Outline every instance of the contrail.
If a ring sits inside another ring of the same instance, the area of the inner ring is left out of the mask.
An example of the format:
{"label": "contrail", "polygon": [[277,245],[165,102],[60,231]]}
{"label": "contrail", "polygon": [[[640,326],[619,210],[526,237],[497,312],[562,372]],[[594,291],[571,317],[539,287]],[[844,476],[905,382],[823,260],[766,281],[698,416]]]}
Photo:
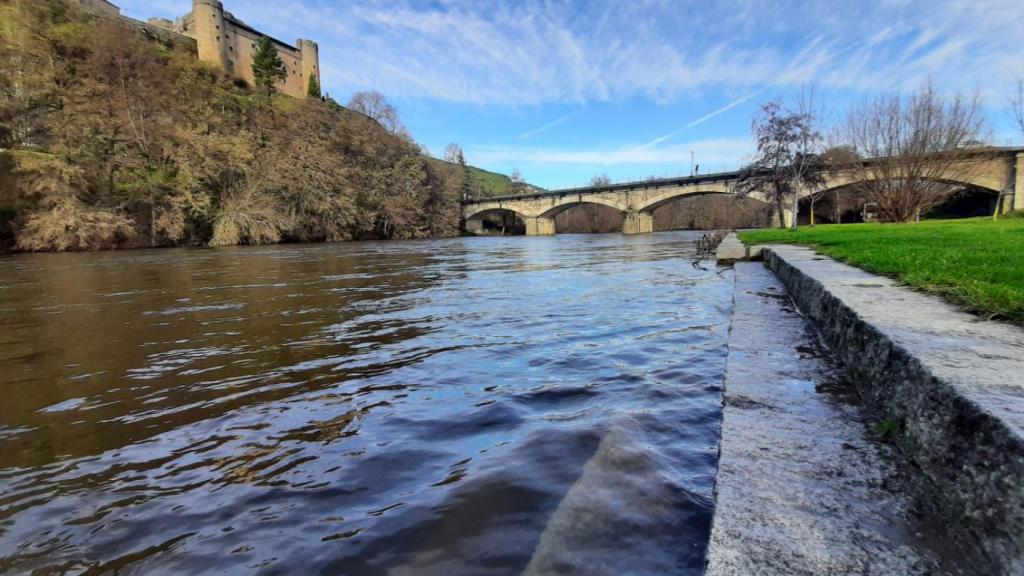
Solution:
{"label": "contrail", "polygon": [[644,145],[642,148],[652,147],[672,138],[689,129],[699,125],[750,100],[765,91],[768,87],[764,87],[732,102],[691,122],[680,129],[664,136],[655,139]]}
{"label": "contrail", "polygon": [[552,121],[536,129],[520,134],[520,138],[528,138],[551,129],[565,122],[574,116],[576,113],[572,113],[559,118]]}

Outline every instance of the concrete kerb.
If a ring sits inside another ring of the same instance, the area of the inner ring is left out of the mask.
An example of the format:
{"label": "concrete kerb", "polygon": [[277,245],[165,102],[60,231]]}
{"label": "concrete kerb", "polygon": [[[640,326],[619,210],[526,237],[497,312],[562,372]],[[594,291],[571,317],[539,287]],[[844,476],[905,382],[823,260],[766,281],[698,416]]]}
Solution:
{"label": "concrete kerb", "polygon": [[758,260],[761,258],[762,246],[747,246],[739,240],[735,232],[730,232],[722,241],[716,250],[716,258],[719,263],[728,263],[737,261],[752,260]]}
{"label": "concrete kerb", "polygon": [[867,404],[897,430],[895,441],[903,453],[921,468],[926,480],[918,484],[917,500],[930,503],[933,512],[969,533],[983,556],[1003,574],[1024,574],[1024,330],[1009,325],[979,320],[938,299],[899,286],[894,282],[817,255],[810,249],[791,246],[765,246],[765,263],[777,276],[808,320],[814,323],[838,360],[852,373]]}

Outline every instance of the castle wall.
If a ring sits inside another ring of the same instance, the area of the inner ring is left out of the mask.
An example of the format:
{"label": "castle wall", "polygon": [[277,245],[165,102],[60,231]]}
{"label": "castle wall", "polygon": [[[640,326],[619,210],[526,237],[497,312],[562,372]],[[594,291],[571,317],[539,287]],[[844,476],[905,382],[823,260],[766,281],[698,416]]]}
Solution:
{"label": "castle wall", "polygon": [[[220,0],[193,0],[193,11],[172,23],[166,19],[152,18],[146,23],[126,18],[149,35],[164,41],[175,42],[187,41],[194,42],[196,54],[200,60],[207,62],[252,85],[256,83],[252,69],[253,57],[257,43],[263,34],[226,12]],[[309,40],[299,40],[294,47],[271,37],[286,68],[287,74],[284,80],[277,83],[276,87],[280,92],[296,98],[306,98],[309,78],[314,75],[321,87],[318,50],[317,44]],[[77,0],[82,6],[111,17],[120,17],[120,9],[106,0]]]}
{"label": "castle wall", "polygon": [[[251,85],[256,82],[252,70],[253,56],[260,34],[247,26],[240,26],[230,21],[227,26],[228,41],[228,62],[225,69],[237,77],[243,79]],[[287,71],[287,78],[282,82],[278,82],[276,86],[280,92],[298,98],[303,98],[306,94],[306,87],[303,83],[303,62],[301,52],[296,48],[287,45],[275,40],[275,45]]]}
{"label": "castle wall", "polygon": [[[193,0],[193,11],[179,20],[175,27],[177,32],[195,39],[199,58],[252,85],[256,84],[252,68],[253,56],[257,43],[263,34],[237,19],[229,13],[224,11],[222,3],[218,0]],[[309,76],[314,74],[320,82],[318,49],[314,41],[300,40],[295,47],[270,37],[286,67],[287,77],[276,85],[280,92],[298,98],[306,98]]]}
{"label": "castle wall", "polygon": [[320,76],[318,46],[314,41],[301,39],[296,43],[299,47],[302,55],[302,85],[304,91],[308,90],[309,80],[311,76],[316,78],[317,85],[322,89],[322,84]]}
{"label": "castle wall", "polygon": [[224,12],[222,4],[219,0],[194,0],[189,26],[182,31],[187,35],[196,39],[199,59],[228,71],[228,45],[226,37]]}

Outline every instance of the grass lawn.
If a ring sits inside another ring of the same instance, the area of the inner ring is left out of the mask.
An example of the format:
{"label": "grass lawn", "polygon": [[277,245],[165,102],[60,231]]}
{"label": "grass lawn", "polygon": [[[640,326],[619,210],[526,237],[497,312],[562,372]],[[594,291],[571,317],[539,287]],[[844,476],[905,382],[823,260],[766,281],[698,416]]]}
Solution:
{"label": "grass lawn", "polygon": [[1024,325],[1024,214],[1014,214],[993,222],[988,218],[926,221],[918,224],[853,224],[804,227],[796,231],[780,230],[760,230],[739,233],[740,240],[748,244],[785,243],[812,246],[820,253],[871,272],[894,278],[912,287],[941,296],[971,312]]}

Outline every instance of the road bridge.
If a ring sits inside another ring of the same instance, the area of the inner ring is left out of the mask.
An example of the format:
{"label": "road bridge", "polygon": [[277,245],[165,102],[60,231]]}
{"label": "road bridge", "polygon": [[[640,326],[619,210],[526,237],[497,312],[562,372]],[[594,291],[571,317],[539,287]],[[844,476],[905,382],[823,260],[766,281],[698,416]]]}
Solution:
{"label": "road bridge", "polygon": [[[724,172],[704,175],[575,188],[508,196],[466,200],[462,201],[462,214],[465,230],[472,232],[483,231],[483,218],[493,214],[513,214],[524,222],[527,235],[549,235],[555,233],[555,217],[558,213],[583,204],[602,205],[622,213],[622,233],[627,234],[641,234],[653,232],[653,210],[681,198],[699,195],[732,195],[740,176],[740,172]],[[970,170],[956,170],[957,176],[943,182],[987,191],[1001,196],[1005,210],[1024,210],[1024,148],[987,148],[974,153],[968,153],[963,161],[971,164]],[[836,169],[826,172],[824,187],[814,190],[801,190],[800,197],[812,194],[851,186],[862,176],[862,172]],[[748,196],[763,202],[768,200],[761,193],[755,193]],[[792,209],[786,209],[783,215],[788,224],[792,218]]]}

